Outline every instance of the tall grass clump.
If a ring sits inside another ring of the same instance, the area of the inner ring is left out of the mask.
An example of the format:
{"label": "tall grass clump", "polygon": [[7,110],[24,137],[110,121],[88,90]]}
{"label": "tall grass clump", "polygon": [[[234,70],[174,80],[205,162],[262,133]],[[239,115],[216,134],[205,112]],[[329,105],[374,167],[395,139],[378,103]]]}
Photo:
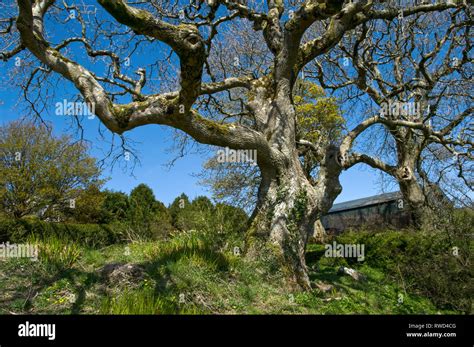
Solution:
{"label": "tall grass clump", "polygon": [[57,236],[49,236],[42,238],[34,235],[29,238],[29,243],[32,244],[37,245],[38,249],[38,260],[45,268],[45,270],[55,272],[62,272],[71,269],[78,261],[81,255],[81,248],[75,243],[66,239],[63,239]]}
{"label": "tall grass clump", "polygon": [[137,290],[126,290],[117,297],[108,297],[102,301],[100,309],[101,314],[134,315],[174,314],[198,314],[199,312],[195,306],[185,306],[179,303],[179,297],[171,295],[165,296],[158,296],[152,288],[142,288]]}

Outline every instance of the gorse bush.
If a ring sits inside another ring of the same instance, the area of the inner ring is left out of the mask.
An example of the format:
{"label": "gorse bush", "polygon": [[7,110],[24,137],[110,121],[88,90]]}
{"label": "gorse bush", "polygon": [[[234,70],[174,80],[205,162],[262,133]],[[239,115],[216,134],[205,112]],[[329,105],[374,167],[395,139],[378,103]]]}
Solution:
{"label": "gorse bush", "polygon": [[[411,231],[395,231],[391,230],[383,231],[368,231],[360,230],[358,231],[350,231],[342,234],[336,237],[336,242],[342,244],[359,244],[365,246],[365,262],[382,269],[387,269],[395,267],[403,258],[408,256],[407,250],[409,246],[417,243],[423,238]],[[346,260],[350,265],[357,264],[357,258],[347,258]]]}

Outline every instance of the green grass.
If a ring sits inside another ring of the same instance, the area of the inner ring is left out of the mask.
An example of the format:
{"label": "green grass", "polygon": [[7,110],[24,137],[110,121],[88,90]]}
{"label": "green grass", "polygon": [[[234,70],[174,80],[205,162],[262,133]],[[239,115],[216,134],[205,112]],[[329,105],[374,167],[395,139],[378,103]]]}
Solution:
{"label": "green grass", "polygon": [[125,291],[116,297],[106,297],[102,302],[99,313],[104,314],[133,314],[137,315],[168,314],[197,314],[201,313],[198,307],[194,305],[185,305],[184,303],[180,303],[180,297],[169,297],[171,296],[162,297],[156,294],[153,288],[145,287],[134,291]]}
{"label": "green grass", "polygon": [[[281,273],[266,271],[266,264],[252,263],[239,256],[233,255],[231,248],[214,241],[212,235],[195,232],[176,234],[170,241],[133,243],[126,245],[114,245],[99,249],[74,246],[66,242],[62,246],[58,240],[42,241],[46,256],[38,262],[14,259],[0,260],[0,313],[97,314],[336,314],[416,314],[455,313],[457,312],[438,308],[427,298],[405,292],[400,283],[379,269],[367,265],[357,265],[357,269],[367,277],[366,281],[358,282],[347,276],[337,275],[338,266],[346,264],[344,260],[323,258],[324,246],[311,244],[308,248],[308,264],[311,270],[310,276],[313,281],[322,281],[335,287],[330,293],[322,293],[317,289],[302,293],[294,293],[288,290]],[[118,283],[112,284],[100,276],[99,269],[109,263],[129,263],[140,264],[144,270],[145,276],[131,285]]]}

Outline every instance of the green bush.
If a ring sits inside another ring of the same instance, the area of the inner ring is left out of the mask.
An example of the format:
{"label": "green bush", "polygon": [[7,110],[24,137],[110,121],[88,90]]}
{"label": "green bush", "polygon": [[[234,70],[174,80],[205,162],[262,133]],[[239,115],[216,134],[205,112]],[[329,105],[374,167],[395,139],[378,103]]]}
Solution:
{"label": "green bush", "polygon": [[16,243],[27,241],[28,237],[34,235],[42,240],[51,237],[55,237],[77,243],[89,247],[98,248],[120,242],[122,238],[118,226],[114,224],[109,225],[87,224],[53,223],[36,220],[32,220],[22,219],[16,220],[5,218],[0,218],[0,239],[3,242],[8,241]]}
{"label": "green bush", "polygon": [[173,201],[169,208],[172,223],[175,229],[183,231],[192,230],[198,230],[215,231],[229,235],[233,233],[242,234],[247,228],[248,217],[244,210],[239,208],[220,203],[214,205],[209,198],[202,196],[198,196],[191,203],[185,194],[182,194]]}
{"label": "green bush", "polygon": [[[473,309],[471,296],[474,291],[473,282],[472,256],[474,245],[471,235],[474,222],[474,213],[469,210],[457,210],[452,212],[446,220],[438,220],[435,224],[437,229],[425,227],[421,230],[374,232],[361,231],[344,233],[336,238],[337,242],[343,244],[363,244],[365,248],[365,263],[383,270],[399,281],[401,286],[406,290],[429,297],[438,307],[453,309],[471,314]],[[351,259],[347,259],[349,263],[354,263]]]}
{"label": "green bush", "polygon": [[[398,264],[401,260],[407,256],[407,249],[410,244],[418,242],[419,236],[410,230],[402,231],[387,230],[382,232],[364,231],[352,231],[342,234],[336,238],[336,242],[342,244],[359,244],[364,245],[365,255],[365,262],[372,266],[384,269],[392,268]],[[348,258],[347,263],[352,264],[357,263],[357,258]]]}
{"label": "green bush", "polygon": [[22,239],[28,235],[29,226],[27,221],[23,220],[16,220],[6,217],[0,217],[0,242],[12,241]]}

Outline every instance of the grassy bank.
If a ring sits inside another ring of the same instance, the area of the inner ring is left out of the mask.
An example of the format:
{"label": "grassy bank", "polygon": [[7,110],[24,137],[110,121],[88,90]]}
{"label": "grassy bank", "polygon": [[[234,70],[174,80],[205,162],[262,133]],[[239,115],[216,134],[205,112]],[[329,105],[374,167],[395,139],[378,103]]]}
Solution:
{"label": "grassy bank", "polygon": [[[234,254],[234,247],[241,241],[235,237],[228,240],[202,232],[187,232],[174,235],[170,240],[116,245],[95,249],[54,238],[31,240],[40,244],[40,259],[36,262],[26,259],[5,259],[0,261],[0,314],[189,314],[376,314],[447,314],[461,312],[448,305],[437,305],[431,298],[419,294],[381,265],[374,266],[369,261],[349,265],[345,259],[325,257],[323,245],[311,245],[308,249],[308,264],[312,281],[327,288],[323,290],[316,287],[311,292],[296,293],[287,288],[280,273],[267,271],[269,264],[249,262],[239,255]],[[347,265],[355,268],[367,278],[363,281],[356,281],[351,276],[337,274],[340,265]]]}

